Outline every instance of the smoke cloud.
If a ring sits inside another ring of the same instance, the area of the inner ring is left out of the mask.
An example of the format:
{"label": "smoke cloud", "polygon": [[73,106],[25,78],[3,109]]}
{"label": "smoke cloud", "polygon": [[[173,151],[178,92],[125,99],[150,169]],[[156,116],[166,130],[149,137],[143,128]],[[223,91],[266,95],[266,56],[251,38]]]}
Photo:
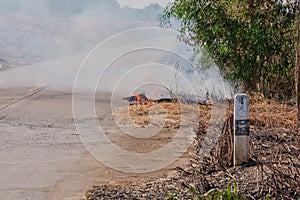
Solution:
{"label": "smoke cloud", "polygon": [[[121,7],[116,0],[29,0],[25,1],[21,0],[10,1],[0,0],[0,58],[0,64],[5,67],[11,65],[12,69],[0,71],[0,88],[6,87],[29,87],[42,86],[48,89],[57,90],[72,90],[78,70],[91,49],[109,37],[124,31],[144,27],[158,27],[158,15],[162,12],[162,7],[156,4],[152,4],[142,9],[137,9],[126,7]],[[179,90],[192,94],[204,96],[206,91],[217,90],[224,90],[224,85],[215,86],[222,78],[216,66],[199,74],[199,69],[195,69],[189,61],[193,53],[191,48],[177,41],[177,33],[160,29],[152,29],[148,31],[138,29],[129,33],[124,33],[111,39],[95,51],[86,65],[87,69],[81,71],[83,74],[80,86],[83,91],[96,89],[102,91],[117,92],[122,95],[127,95],[136,90],[146,91],[148,87],[153,90],[153,85],[167,87],[173,90]],[[94,85],[91,77],[98,78],[98,86]],[[145,82],[152,83],[152,87],[142,86]],[[177,65],[178,69],[174,70]]]}

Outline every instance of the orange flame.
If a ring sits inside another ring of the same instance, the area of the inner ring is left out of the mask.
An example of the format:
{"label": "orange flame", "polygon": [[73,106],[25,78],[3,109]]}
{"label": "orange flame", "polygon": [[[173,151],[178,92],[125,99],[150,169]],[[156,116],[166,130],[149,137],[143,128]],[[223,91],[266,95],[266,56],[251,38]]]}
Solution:
{"label": "orange flame", "polygon": [[154,104],[154,102],[152,101],[147,99],[145,95],[136,93],[132,95],[135,97],[135,101],[139,104],[150,105],[150,104]]}

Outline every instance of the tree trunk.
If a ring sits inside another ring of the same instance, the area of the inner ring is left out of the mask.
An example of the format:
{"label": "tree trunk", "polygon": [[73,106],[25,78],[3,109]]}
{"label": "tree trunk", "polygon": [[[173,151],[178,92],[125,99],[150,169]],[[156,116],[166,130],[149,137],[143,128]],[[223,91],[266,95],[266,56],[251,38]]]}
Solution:
{"label": "tree trunk", "polygon": [[295,74],[296,78],[295,82],[296,86],[296,94],[297,112],[296,121],[297,121],[296,125],[297,131],[299,131],[300,123],[300,86],[300,69],[299,63],[300,39],[300,3],[298,0],[297,5],[298,9],[297,10],[297,26],[296,24],[297,33],[295,45],[296,50],[295,63]]}

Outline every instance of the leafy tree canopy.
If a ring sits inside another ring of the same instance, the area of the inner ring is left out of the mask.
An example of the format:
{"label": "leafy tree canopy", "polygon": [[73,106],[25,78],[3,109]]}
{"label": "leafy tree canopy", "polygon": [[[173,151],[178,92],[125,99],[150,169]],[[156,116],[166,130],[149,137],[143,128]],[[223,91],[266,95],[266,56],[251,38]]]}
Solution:
{"label": "leafy tree canopy", "polygon": [[274,90],[278,92],[284,89],[286,92],[293,93],[293,87],[294,49],[294,28],[296,3],[279,0],[176,0],[165,8],[161,20],[163,26],[169,25],[172,18],[179,20],[181,24],[180,28],[181,38],[186,42],[196,48],[200,47],[205,50],[225,74],[228,79],[243,82],[246,89],[255,89],[267,92]]}

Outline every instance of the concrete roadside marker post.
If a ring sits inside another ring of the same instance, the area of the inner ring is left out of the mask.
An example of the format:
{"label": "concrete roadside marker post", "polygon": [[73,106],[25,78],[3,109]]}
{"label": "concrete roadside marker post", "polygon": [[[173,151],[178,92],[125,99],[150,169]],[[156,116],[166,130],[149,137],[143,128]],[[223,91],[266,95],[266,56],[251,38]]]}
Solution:
{"label": "concrete roadside marker post", "polygon": [[234,98],[234,166],[243,164],[243,163],[248,161],[249,159],[249,134],[250,130],[249,111],[249,99],[247,95],[245,94],[236,94]]}

